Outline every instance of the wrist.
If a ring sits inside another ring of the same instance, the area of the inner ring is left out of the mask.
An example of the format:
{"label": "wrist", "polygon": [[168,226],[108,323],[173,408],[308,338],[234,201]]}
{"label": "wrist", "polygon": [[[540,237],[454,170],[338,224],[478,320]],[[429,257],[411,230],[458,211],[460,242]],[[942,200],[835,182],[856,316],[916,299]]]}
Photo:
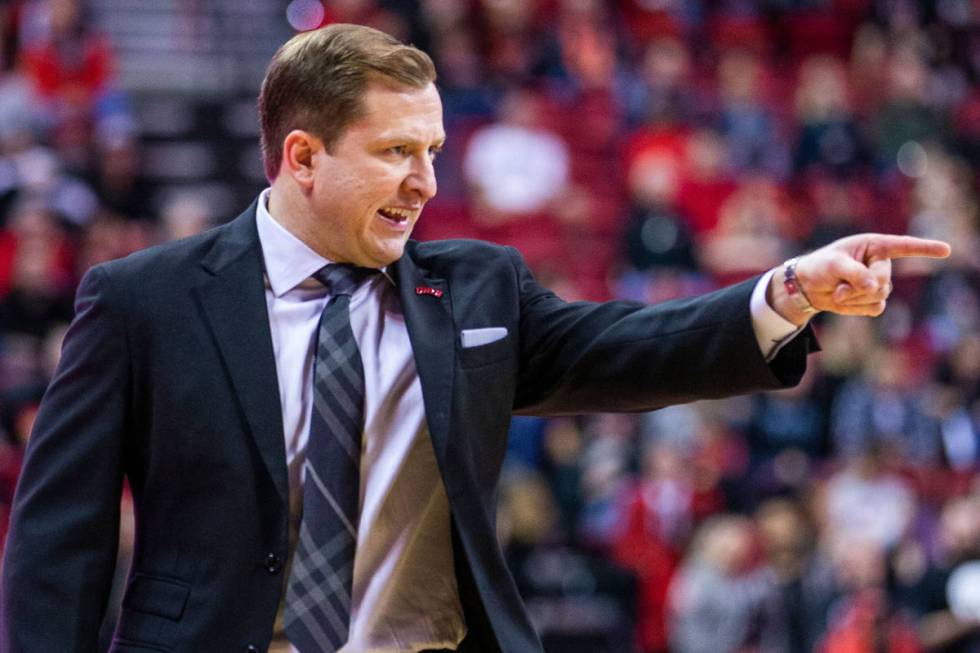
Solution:
{"label": "wrist", "polygon": [[796,259],[791,259],[783,265],[777,268],[772,276],[767,292],[766,299],[772,309],[785,319],[798,326],[806,324],[818,311],[809,301],[801,285],[799,278],[794,274]]}

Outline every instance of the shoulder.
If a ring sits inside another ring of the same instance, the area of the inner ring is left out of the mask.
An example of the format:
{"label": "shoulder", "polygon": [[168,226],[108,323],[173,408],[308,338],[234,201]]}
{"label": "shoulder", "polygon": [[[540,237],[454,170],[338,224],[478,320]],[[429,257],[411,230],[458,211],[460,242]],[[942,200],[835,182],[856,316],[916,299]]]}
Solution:
{"label": "shoulder", "polygon": [[139,251],[124,258],[106,263],[100,266],[106,275],[114,277],[142,282],[149,278],[167,277],[171,283],[196,279],[195,273],[202,272],[207,261],[219,266],[246,254],[261,254],[255,218],[258,198],[234,219],[194,236],[158,245]]}
{"label": "shoulder", "polygon": [[130,312],[145,304],[151,306],[174,302],[175,298],[189,296],[192,288],[211,276],[202,264],[215,248],[216,243],[228,234],[232,223],[228,223],[191,237],[158,245],[141,250],[122,258],[95,265],[85,273],[79,288],[79,298],[83,290],[95,291],[107,301],[120,304],[119,309]]}
{"label": "shoulder", "polygon": [[523,265],[523,260],[520,254],[513,248],[483,241],[468,239],[452,239],[425,242],[409,241],[405,253],[418,265],[447,274],[470,268],[492,268],[513,269],[515,265]]}
{"label": "shoulder", "polygon": [[101,268],[112,278],[126,277],[139,277],[146,274],[159,274],[165,271],[175,271],[197,265],[211,249],[216,241],[229,225],[222,225],[197,235],[182,239],[153,246],[133,253],[125,257],[107,262],[94,267]]}

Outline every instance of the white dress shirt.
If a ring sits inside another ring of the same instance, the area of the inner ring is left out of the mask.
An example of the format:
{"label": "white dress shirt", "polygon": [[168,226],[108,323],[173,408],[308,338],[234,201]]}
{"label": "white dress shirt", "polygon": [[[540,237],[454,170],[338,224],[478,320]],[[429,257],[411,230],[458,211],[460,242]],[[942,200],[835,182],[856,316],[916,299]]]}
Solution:
{"label": "white dress shirt", "polygon": [[[355,554],[349,641],[338,653],[412,653],[426,649],[455,649],[467,633],[455,578],[449,507],[425,419],[421,387],[401,306],[392,280],[384,273],[357,288],[350,301],[351,326],[359,347],[365,375],[365,428],[362,441],[359,536]],[[290,493],[290,555],[294,550],[302,509],[302,474],[311,416],[314,351],[318,319],[329,298],[325,288],[310,276],[329,262],[294,236],[268,213],[268,189],[261,194],[257,212],[257,227],[266,269],[266,298],[279,385]],[[760,348],[769,360],[798,329],[771,309],[764,298],[772,271],[759,280],[751,299],[753,323]],[[270,653],[295,653],[282,632],[282,603]]]}

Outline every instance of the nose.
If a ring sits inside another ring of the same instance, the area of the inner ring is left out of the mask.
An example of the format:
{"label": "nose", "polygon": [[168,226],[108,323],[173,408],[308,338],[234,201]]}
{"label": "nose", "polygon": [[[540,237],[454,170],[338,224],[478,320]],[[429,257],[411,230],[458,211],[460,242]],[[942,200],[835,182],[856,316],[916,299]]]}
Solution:
{"label": "nose", "polygon": [[413,168],[406,180],[407,189],[417,195],[423,203],[435,196],[437,192],[437,183],[432,160],[428,155],[417,158],[413,164]]}

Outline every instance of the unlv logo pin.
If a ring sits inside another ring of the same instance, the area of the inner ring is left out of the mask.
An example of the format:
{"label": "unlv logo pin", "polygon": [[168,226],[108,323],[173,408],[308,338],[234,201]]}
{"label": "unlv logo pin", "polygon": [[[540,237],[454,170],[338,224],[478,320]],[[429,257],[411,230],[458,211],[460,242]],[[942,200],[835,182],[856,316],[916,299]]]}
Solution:
{"label": "unlv logo pin", "polygon": [[417,295],[429,295],[433,296],[437,298],[441,298],[443,294],[442,290],[427,286],[417,286],[415,290]]}

